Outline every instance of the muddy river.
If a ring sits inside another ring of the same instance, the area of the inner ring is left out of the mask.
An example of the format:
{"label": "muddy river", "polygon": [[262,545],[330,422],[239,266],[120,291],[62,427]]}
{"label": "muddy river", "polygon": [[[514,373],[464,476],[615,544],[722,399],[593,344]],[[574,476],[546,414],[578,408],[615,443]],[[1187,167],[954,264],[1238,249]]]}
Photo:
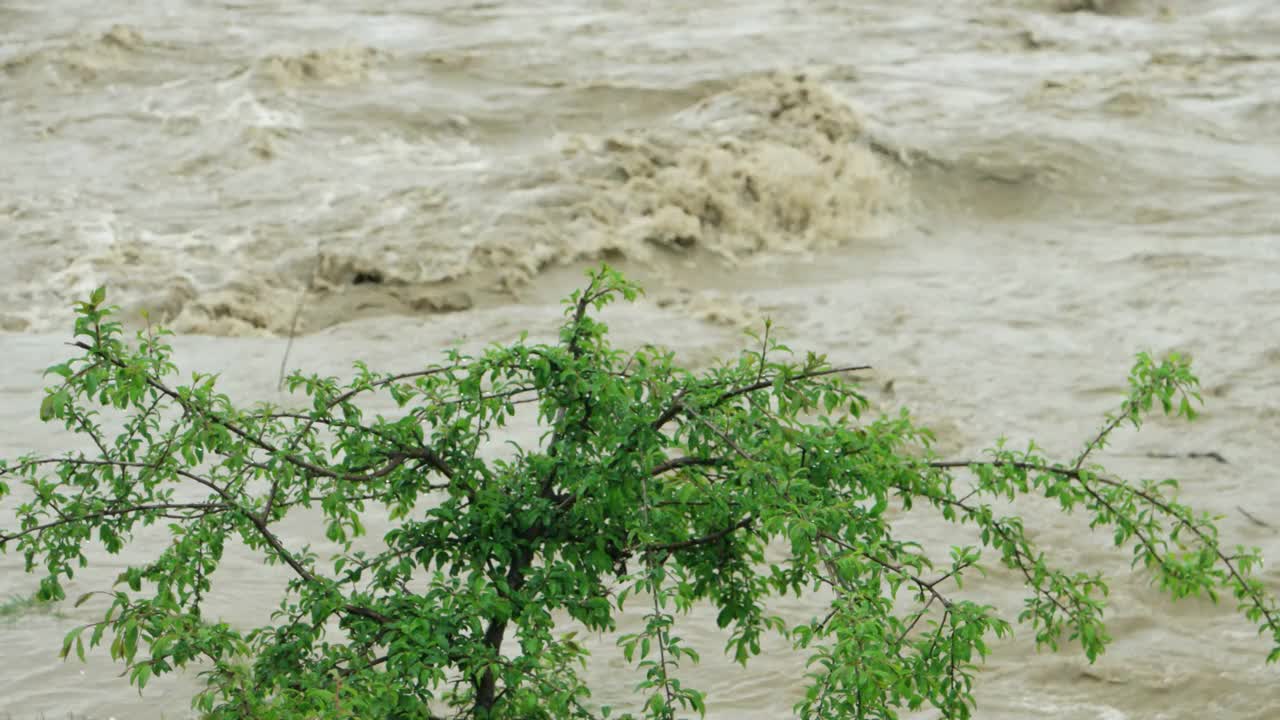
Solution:
{"label": "muddy river", "polygon": [[[67,357],[72,302],[102,283],[134,319],[141,308],[180,333],[175,342],[182,367],[221,372],[234,398],[283,400],[275,384],[288,333],[297,332],[289,364],[339,374],[360,358],[379,369],[408,369],[440,357],[442,349],[554,332],[561,296],[603,258],[645,283],[646,299],[610,315],[618,343],[666,343],[693,364],[711,363],[746,346],[744,331],[772,317],[793,346],[872,366],[867,389],[878,411],[907,406],[936,432],[947,456],[970,457],[1002,434],[1072,455],[1122,397],[1133,352],[1193,354],[1207,396],[1204,417],[1190,425],[1162,421],[1122,438],[1098,458],[1129,478],[1182,478],[1184,499],[1221,516],[1224,536],[1273,558],[1262,579],[1280,592],[1280,148],[1280,5],[1273,1],[825,0],[370,1],[8,0],[0,4],[0,270],[0,457],[65,448],[66,438],[37,420],[44,367]],[[1116,641],[1094,666],[1077,653],[1036,653],[1028,630],[997,646],[979,677],[979,718],[1115,720],[1280,718],[1280,667],[1263,665],[1268,646],[1228,604],[1169,603],[1082,521],[1031,503],[1024,510],[1038,541],[1065,565],[1102,569],[1113,579],[1109,627]],[[186,718],[195,675],[157,680],[139,696],[100,651],[84,664],[57,659],[62,634],[101,612],[90,605],[0,616],[0,717]],[[776,642],[745,671],[716,656],[724,638],[696,612],[682,633],[705,657],[687,680],[709,691],[711,718],[785,718],[803,690],[801,659]],[[261,620],[275,601],[279,575],[245,552],[229,558],[217,578],[217,614],[237,624]],[[587,676],[599,701],[626,705],[633,682],[611,638],[598,637]],[[996,566],[975,593],[1014,611],[1022,598],[1016,577]],[[0,598],[28,596],[36,586],[16,556],[0,556]],[[97,558],[67,592],[105,588],[131,556]],[[914,514],[900,517],[902,532],[942,546],[965,536]],[[823,612],[817,596],[780,604],[793,620]],[[285,533],[298,541],[314,529],[298,520]],[[0,503],[0,527],[10,522],[13,498]]]}

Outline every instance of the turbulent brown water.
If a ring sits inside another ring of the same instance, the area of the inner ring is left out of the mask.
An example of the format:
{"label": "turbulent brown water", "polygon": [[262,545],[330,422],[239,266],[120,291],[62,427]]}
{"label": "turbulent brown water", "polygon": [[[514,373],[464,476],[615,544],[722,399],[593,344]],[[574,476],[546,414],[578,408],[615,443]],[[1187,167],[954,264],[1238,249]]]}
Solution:
{"label": "turbulent brown water", "polygon": [[[1271,0],[891,2],[460,2],[8,2],[0,5],[0,345],[9,370],[0,380],[0,456],[60,448],[58,435],[34,422],[43,368],[65,356],[70,303],[105,282],[116,301],[180,329],[179,355],[196,368],[223,372],[235,397],[272,397],[286,334],[302,301],[293,365],[339,373],[358,357],[384,369],[414,367],[454,342],[473,346],[555,327],[559,297],[591,262],[609,258],[647,282],[650,298],[612,316],[620,341],[667,343],[698,364],[741,348],[742,329],[773,316],[797,346],[876,366],[872,394],[886,411],[904,403],[938,430],[944,450],[968,457],[1002,433],[1070,454],[1118,400],[1133,351],[1193,353],[1208,391],[1205,418],[1187,428],[1163,422],[1120,442],[1102,459],[1131,477],[1182,477],[1186,500],[1221,516],[1224,535],[1275,558],[1263,580],[1280,591],[1280,483],[1273,466],[1280,425],[1280,5]],[[1092,667],[1076,654],[1036,654],[1027,635],[999,645],[980,678],[979,718],[1280,718],[1280,670],[1262,664],[1268,648],[1228,606],[1167,602],[1080,521],[1029,505],[1028,523],[1060,562],[1104,569],[1113,579],[1110,651]],[[156,682],[139,698],[100,655],[84,665],[57,661],[59,638],[89,611],[68,608],[0,622],[0,710],[15,717],[184,718],[195,677]],[[714,657],[723,640],[695,615],[684,634],[705,656],[689,681],[709,690],[713,718],[786,717],[803,684],[801,660],[777,644],[744,672]],[[251,557],[232,556],[220,574],[220,609],[232,623],[260,619],[278,585]],[[633,682],[610,638],[598,638],[589,676],[599,701],[625,702]],[[978,593],[1011,611],[1020,603],[1016,578],[996,567]],[[18,558],[0,557],[0,598],[34,589]],[[915,515],[901,518],[902,531],[939,544],[966,538]],[[72,594],[107,585],[126,559],[112,558],[78,576]],[[801,620],[820,610],[819,597],[785,601],[783,614]],[[1218,451],[1228,461],[1148,458],[1148,454]]]}

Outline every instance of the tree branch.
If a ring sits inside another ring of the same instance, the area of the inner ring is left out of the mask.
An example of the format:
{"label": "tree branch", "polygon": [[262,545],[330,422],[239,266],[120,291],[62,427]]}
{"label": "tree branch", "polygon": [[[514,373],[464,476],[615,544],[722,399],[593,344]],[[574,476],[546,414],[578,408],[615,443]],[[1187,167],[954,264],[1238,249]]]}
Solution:
{"label": "tree branch", "polygon": [[730,526],[714,532],[698,537],[671,543],[644,546],[640,550],[645,553],[659,553],[664,552],[668,554],[681,550],[716,542],[739,530],[749,527],[754,521],[754,516],[747,516]]}
{"label": "tree branch", "polygon": [[[670,404],[654,421],[651,426],[653,430],[659,430],[682,411],[688,408],[684,405],[684,399],[691,392],[692,388],[687,387],[681,389],[672,399]],[[708,406],[713,408],[737,397],[771,387],[778,378],[766,378],[746,386],[725,392]],[[869,365],[838,367],[800,373],[786,378],[787,383],[837,374],[872,369]]]}
{"label": "tree branch", "polygon": [[[147,384],[175,401],[185,410],[205,418],[229,431],[255,447],[282,458],[292,464],[316,475],[349,482],[360,482],[375,478],[382,475],[356,475],[337,472],[309,462],[295,454],[283,451],[271,443],[250,434],[234,422],[186,400],[178,393],[148,373],[145,377]],[[78,340],[73,345],[98,355],[120,368],[127,369],[126,365],[117,358],[112,357]],[[389,472],[395,468],[383,468],[382,474]]]}
{"label": "tree branch", "polygon": [[[1140,489],[1118,480],[1091,473],[1090,477],[1100,483],[1122,489],[1143,500],[1161,511],[1182,527],[1192,532],[1224,565],[1242,593],[1248,596],[1254,606],[1266,620],[1268,626],[1280,632],[1280,617],[1270,610],[1257,592],[1246,582],[1231,558],[1221,551],[1215,539],[1211,538],[1196,524],[1188,521],[1167,502]],[[1027,462],[994,460],[996,461],[936,461],[928,463],[933,468],[970,468],[975,466],[1008,467],[1063,476],[1074,480],[1097,502],[1110,513],[1118,518],[1124,517],[1083,480],[1083,470],[1050,467]],[[1134,526],[1133,533],[1163,567],[1167,560],[1154,547],[1153,543]]]}
{"label": "tree branch", "polygon": [[657,465],[651,470],[650,477],[656,477],[670,471],[688,467],[703,466],[720,466],[726,464],[727,460],[723,458],[704,458],[688,456],[681,456],[683,457],[671,458]]}
{"label": "tree branch", "polygon": [[[843,373],[873,369],[868,365],[836,367],[815,371],[805,372],[786,378],[786,382],[792,382]],[[742,395],[768,388],[772,386],[777,378],[775,377],[758,381],[749,385],[726,392],[711,405],[714,407]]]}
{"label": "tree branch", "polygon": [[75,516],[71,516],[32,527],[10,534],[0,534],[0,546],[29,535],[41,533],[46,530],[73,523],[157,510],[165,511],[172,510],[202,510],[201,515],[183,516],[182,519],[194,519],[218,512],[234,509],[224,504],[212,503],[151,503],[119,508],[111,508]]}

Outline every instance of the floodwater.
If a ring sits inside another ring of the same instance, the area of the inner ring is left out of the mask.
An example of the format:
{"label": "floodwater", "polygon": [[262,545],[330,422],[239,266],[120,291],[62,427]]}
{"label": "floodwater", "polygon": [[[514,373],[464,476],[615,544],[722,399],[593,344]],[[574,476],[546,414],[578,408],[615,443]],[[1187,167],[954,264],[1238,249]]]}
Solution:
{"label": "floodwater", "polygon": [[[880,410],[906,405],[935,429],[948,456],[971,457],[1001,434],[1071,455],[1121,399],[1133,352],[1191,352],[1206,386],[1205,415],[1191,426],[1159,421],[1098,457],[1128,477],[1181,477],[1186,501],[1220,516],[1224,537],[1280,558],[1280,206],[1280,5],[1270,0],[773,1],[271,2],[6,0],[0,7],[0,341],[8,371],[0,379],[0,456],[63,448],[64,439],[36,421],[43,368],[67,356],[71,303],[102,283],[135,319],[140,308],[182,333],[175,341],[185,367],[220,372],[235,398],[272,398],[289,329],[299,331],[289,364],[336,374],[360,358],[383,370],[414,368],[453,344],[469,346],[554,330],[560,297],[600,258],[620,265],[650,288],[646,300],[611,315],[619,343],[665,343],[700,365],[744,347],[742,331],[772,316],[793,346],[876,367],[867,387]],[[1112,579],[1109,652],[1093,666],[1076,653],[1036,653],[1027,632],[997,646],[979,679],[979,717],[1009,720],[1036,715],[1077,719],[1280,718],[1280,669],[1262,663],[1269,647],[1229,605],[1166,601],[1081,521],[1032,504],[1023,509],[1039,540],[1061,564],[1103,569]],[[157,680],[139,697],[100,652],[86,664],[56,659],[63,633],[96,613],[92,605],[0,620],[0,712],[16,717],[184,718],[196,677]],[[705,657],[687,681],[708,690],[712,718],[785,718],[803,688],[800,660],[777,643],[744,671],[714,657],[723,639],[695,612],[682,633]],[[232,623],[260,621],[280,585],[252,556],[232,555],[219,573],[218,609]],[[599,701],[625,705],[632,682],[610,638],[596,638],[588,677]],[[901,517],[901,531],[939,547],[969,539],[921,514]],[[995,567],[976,595],[1016,612],[1021,594],[1012,574]],[[110,557],[77,576],[70,595],[107,586],[129,557]],[[35,589],[17,557],[0,557],[0,598]],[[778,609],[795,620],[821,612],[821,597],[786,600]],[[1280,592],[1280,559],[1261,572],[1269,588]],[[300,519],[285,534],[300,541],[309,530]],[[1216,451],[1227,463],[1186,455]]]}

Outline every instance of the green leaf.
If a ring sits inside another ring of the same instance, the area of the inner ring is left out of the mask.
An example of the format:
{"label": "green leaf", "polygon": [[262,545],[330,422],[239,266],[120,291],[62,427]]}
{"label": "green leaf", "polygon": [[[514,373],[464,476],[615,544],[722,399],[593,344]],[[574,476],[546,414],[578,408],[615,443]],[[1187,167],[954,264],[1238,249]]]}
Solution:
{"label": "green leaf", "polygon": [[46,395],[42,402],[39,415],[42,422],[47,422],[56,417],[55,395]]}

